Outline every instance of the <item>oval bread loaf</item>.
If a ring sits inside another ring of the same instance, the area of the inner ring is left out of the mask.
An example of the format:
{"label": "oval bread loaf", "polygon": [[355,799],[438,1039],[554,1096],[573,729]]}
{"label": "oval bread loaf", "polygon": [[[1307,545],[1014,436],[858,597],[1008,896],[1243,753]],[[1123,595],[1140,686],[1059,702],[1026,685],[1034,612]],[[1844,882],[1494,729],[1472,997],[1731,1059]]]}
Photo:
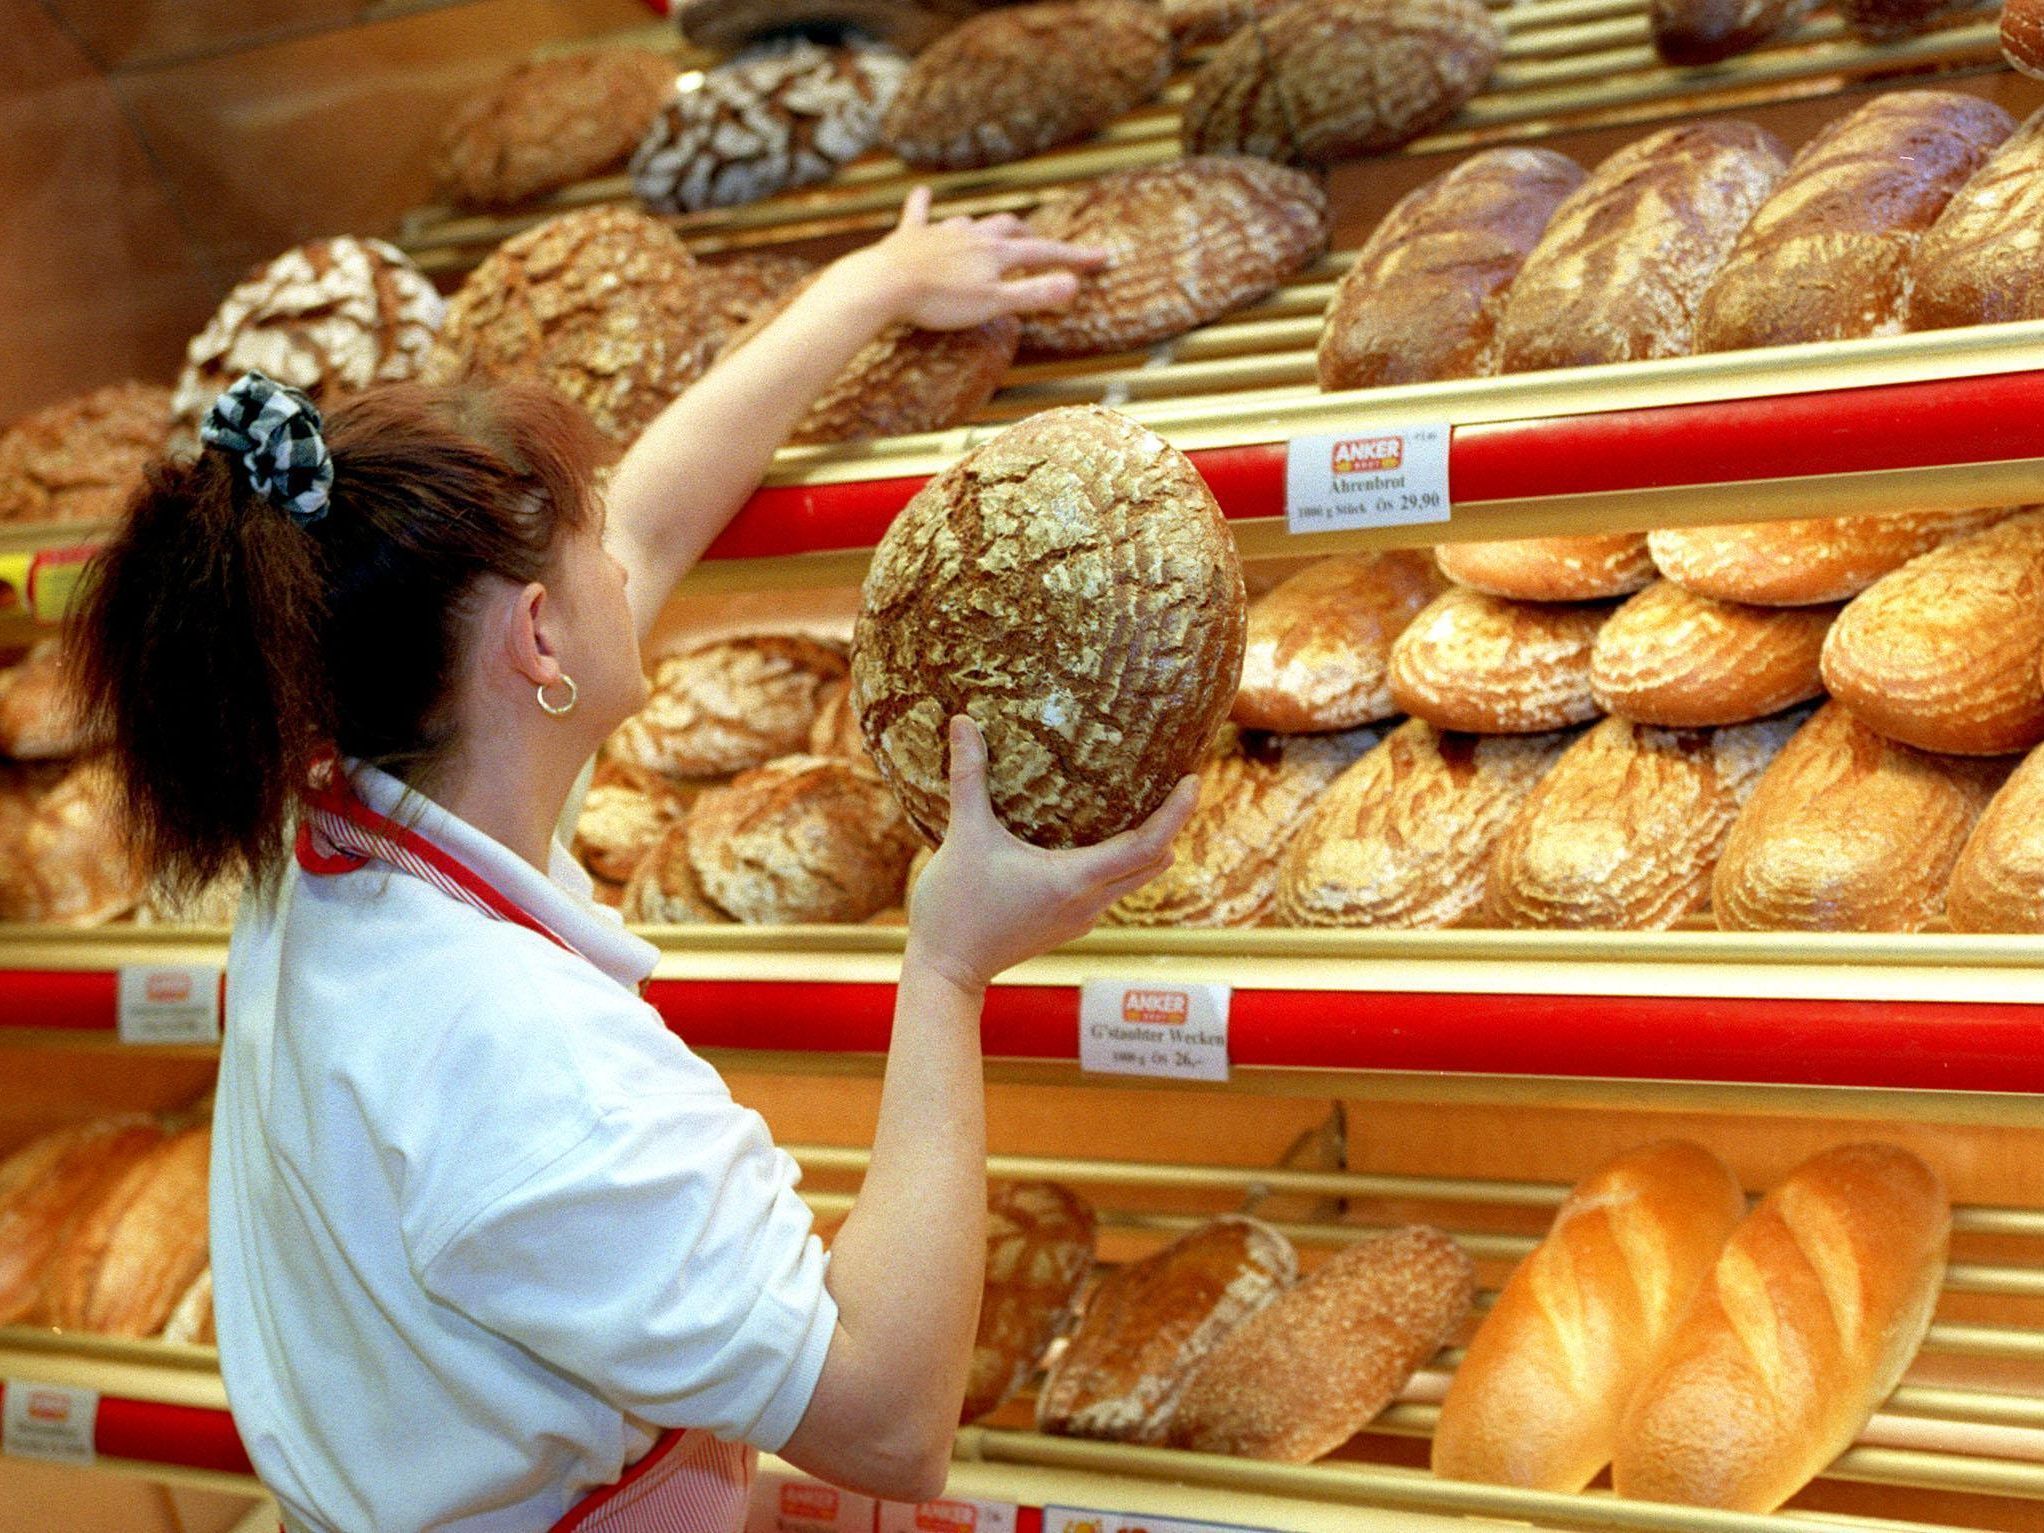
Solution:
{"label": "oval bread loaf", "polygon": [[1515,1268],[1454,1373],[1432,1441],[1432,1469],[1440,1477],[1560,1492],[1580,1492],[1610,1462],[1624,1408],[1747,1210],[1744,1195],[1729,1169],[1711,1151],[1687,1141],[1666,1140],[1625,1152],[1576,1184],[1540,1245]]}
{"label": "oval bread loaf", "polygon": [[2008,771],[2005,760],[1936,756],[1885,740],[1834,702],[1820,709],[1767,769],[1735,824],[1713,878],[1713,910],[1718,926],[1726,930],[1919,931],[1942,918],[1948,884],[1963,844]]}
{"label": "oval bread loaf", "polygon": [[657,662],[646,705],[617,729],[604,749],[607,757],[629,770],[677,779],[717,777],[759,766],[774,758],[804,752],[829,688],[848,675],[848,663],[841,647],[807,636],[765,634],[713,639],[693,644]]}
{"label": "oval bread loaf", "polygon": [[0,434],[0,522],[53,523],[110,520],[122,514],[130,496],[140,487],[146,465],[166,452],[171,426],[171,391],[152,384],[125,382],[107,385],[57,403],[15,421]]}
{"label": "oval bread loaf", "polygon": [[1387,718],[1396,711],[1387,674],[1393,641],[1444,586],[1430,556],[1423,551],[1398,551],[1382,554],[1337,555],[1317,562],[1280,583],[1249,608],[1246,650],[1232,716],[1241,727],[1287,733],[1323,732],[1347,729]]}
{"label": "oval bread loaf", "polygon": [[2044,318],[2044,244],[2035,235],[2044,222],[2044,109],[2027,119],[1952,198],[1916,249],[1911,268],[1910,329],[1921,330]]}
{"label": "oval bread loaf", "polygon": [[1591,657],[1594,640],[1613,610],[1609,605],[1515,602],[1456,586],[1435,600],[1401,633],[1392,648],[1389,671],[1393,700],[1402,711],[1444,729],[1486,734],[1542,733],[1585,722],[1604,712],[1591,690]]}
{"label": "oval bread loaf", "polygon": [[1952,930],[1972,932],[2044,932],[2044,750],[2033,751],[1995,795],[1967,839],[1954,866],[1947,891],[1945,913]]}
{"label": "oval bread loaf", "polygon": [[1644,534],[1618,534],[1441,544],[1434,552],[1439,567],[1452,581],[1495,596],[1524,601],[1580,602],[1628,595],[1648,585],[1656,574]]}
{"label": "oval bread loaf", "polygon": [[207,1263],[207,1195],[211,1126],[200,1125],[163,1138],[130,1162],[121,1175],[98,1188],[95,1200],[79,1210],[47,1265],[38,1317],[62,1329],[136,1338],[160,1333],[176,1302]]}
{"label": "oval bread loaf", "polygon": [[33,792],[7,855],[0,859],[0,919],[86,927],[100,925],[132,910],[144,894],[146,882],[133,842],[120,815],[111,769],[103,757],[87,756],[68,768],[47,790]]}
{"label": "oval bread loaf", "polygon": [[1718,602],[1663,580],[1630,598],[1597,633],[1590,663],[1590,686],[1601,709],[1636,722],[1679,727],[1725,726],[1767,716],[1822,694],[1819,666],[1824,639],[1839,609],[1835,607],[1767,607]]}
{"label": "oval bread loaf", "polygon": [[1680,65],[1697,65],[1717,62],[1751,50],[1794,27],[1814,7],[1814,0],[1652,0],[1648,14],[1654,49],[1668,62]]}
{"label": "oval bread loaf", "polygon": [[63,639],[46,639],[33,646],[22,660],[0,671],[0,756],[23,761],[61,760],[86,752],[91,742],[85,733],[82,700],[73,687],[67,669],[67,655]]}
{"label": "oval bread loaf", "polygon": [[2044,653],[2044,511],[2032,510],[1926,554],[1881,579],[1846,607],[1825,641],[1822,665],[1826,688],[1878,733],[1925,750],[1975,756],[2021,752],[2044,740],[2044,681],[2038,672]]}
{"label": "oval bread loaf", "polygon": [[668,826],[642,855],[620,893],[619,907],[622,920],[635,925],[691,925],[728,923],[732,918],[707,895],[690,854],[686,816]]}
{"label": "oval bread loaf", "polygon": [[2001,43],[2003,55],[2012,68],[2033,78],[2044,79],[2044,0],[2004,0],[2001,21]]}
{"label": "oval bread loaf", "polygon": [[938,840],[947,816],[948,719],[959,712],[971,714],[986,739],[994,810],[1014,833],[1043,846],[1091,845],[1143,820],[1205,756],[1241,678],[1245,620],[1241,565],[1214,498],[1189,460],[1155,434],[1108,409],[1081,407],[1039,413],[963,456],[917,493],[878,544],[863,590],[852,660],[853,705],[876,766],[927,839]]}
{"label": "oval bread loaf", "polygon": [[1648,550],[1665,578],[1697,594],[1727,602],[1795,606],[1843,601],[1858,594],[1881,576],[1942,543],[2008,517],[2007,508],[1972,511],[1900,513],[1665,529],[1648,533]]}
{"label": "oval bread loaf", "polygon": [[96,1205],[102,1193],[163,1139],[163,1131],[153,1120],[118,1115],[69,1125],[39,1136],[0,1162],[0,1325],[14,1325],[38,1309],[46,1266],[80,1212]]}
{"label": "oval bread loaf", "polygon": [[989,1189],[986,1273],[961,1420],[967,1423],[992,1412],[1024,1386],[1072,1310],[1095,1258],[1096,1218],[1090,1203],[1054,1181],[1000,1183]]}

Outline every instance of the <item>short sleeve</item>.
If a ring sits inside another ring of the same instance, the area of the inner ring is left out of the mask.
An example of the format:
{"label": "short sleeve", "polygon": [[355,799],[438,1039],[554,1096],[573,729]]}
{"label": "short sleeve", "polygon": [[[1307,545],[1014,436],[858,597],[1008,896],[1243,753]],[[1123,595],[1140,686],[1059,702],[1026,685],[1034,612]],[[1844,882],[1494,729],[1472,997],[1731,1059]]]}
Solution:
{"label": "short sleeve", "polygon": [[525,1348],[621,1410],[660,1426],[701,1428],[769,1452],[780,1450],[807,1410],[835,1331],[838,1310],[825,1285],[826,1259],[796,1188],[800,1170],[772,1144],[762,1119],[720,1093],[668,1093],[609,1107],[578,1140],[496,1197],[433,1252],[415,1252],[420,1282],[430,1295]]}

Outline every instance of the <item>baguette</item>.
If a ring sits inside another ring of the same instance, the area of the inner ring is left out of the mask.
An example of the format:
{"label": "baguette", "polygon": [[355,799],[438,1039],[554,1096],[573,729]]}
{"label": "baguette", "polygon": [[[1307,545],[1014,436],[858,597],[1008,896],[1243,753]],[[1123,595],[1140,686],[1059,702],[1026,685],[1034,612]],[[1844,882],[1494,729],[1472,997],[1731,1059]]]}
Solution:
{"label": "baguette", "polygon": [[1569,602],[1616,598],[1643,589],[1656,576],[1645,534],[1623,534],[1444,544],[1435,549],[1436,564],[1452,581],[1495,596],[1524,601]]}
{"label": "baguette", "polygon": [[1394,700],[1403,711],[1443,729],[1485,734],[1541,733],[1586,722],[1604,712],[1591,690],[1592,645],[1613,608],[1609,605],[1516,602],[1456,586],[1429,605],[1399,637],[1391,649],[1390,682]]}
{"label": "baguette", "polygon": [[1285,733],[1316,733],[1350,729],[1387,718],[1396,711],[1387,674],[1392,642],[1443,586],[1430,556],[1421,550],[1382,554],[1343,555],[1324,559],[1284,581],[1250,607],[1241,679],[1231,715],[1239,727]]}
{"label": "baguette", "polygon": [[211,1128],[203,1124],[161,1139],[138,1157],[90,1203],[82,1207],[51,1258],[45,1276],[40,1316],[58,1328],[135,1338],[154,1336],[162,1330],[177,1302],[207,1263],[207,1197]]}
{"label": "baguette", "polygon": [[1432,1441],[1432,1471],[1447,1478],[1566,1492],[1581,1491],[1610,1462],[1625,1406],[1747,1209],[1743,1193],[1733,1175],[1713,1153],[1694,1143],[1670,1139],[1627,1152],[1582,1180],[1563,1204],[1542,1244],[1515,1269],[1454,1373]]}
{"label": "baguette", "polygon": [[1649,553],[1664,577],[1698,595],[1722,601],[1781,606],[1813,605],[1848,600],[1885,574],[1949,540],[1989,526],[2011,514],[2005,507],[1971,511],[1899,513],[1667,529],[1648,533]]}
{"label": "baguette", "polygon": [[1929,1327],[1944,1272],[1950,1225],[1950,1205],[1937,1175],[1917,1157],[1889,1144],[1858,1144],[1827,1150],[1796,1169],[1736,1230],[1624,1415],[1614,1455],[1613,1482],[1618,1496],[1762,1513],[1776,1509],[1848,1447],[1903,1375]]}
{"label": "baguette", "polygon": [[164,1137],[154,1121],[130,1117],[110,1117],[62,1127],[33,1140],[0,1163],[0,1325],[14,1324],[38,1310],[46,1265],[81,1211],[95,1204],[104,1191]]}
{"label": "baguette", "polygon": [[1819,660],[1824,639],[1837,613],[1837,607],[1765,607],[1718,602],[1662,580],[1630,599],[1598,632],[1590,660],[1590,687],[1600,709],[1637,722],[1684,728],[1728,725],[1764,717],[1822,694]]}
{"label": "baguette", "polygon": [[1953,868],[1945,902],[1945,916],[1953,931],[2044,933],[2044,748],[2029,754],[1990,802],[1964,844]]}

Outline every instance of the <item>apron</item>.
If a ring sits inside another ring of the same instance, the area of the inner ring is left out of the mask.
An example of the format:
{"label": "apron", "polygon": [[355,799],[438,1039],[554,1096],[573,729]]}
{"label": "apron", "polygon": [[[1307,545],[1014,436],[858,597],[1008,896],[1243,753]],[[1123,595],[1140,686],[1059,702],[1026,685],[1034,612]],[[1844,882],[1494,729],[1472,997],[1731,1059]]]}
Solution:
{"label": "apron", "polygon": [[[586,1494],[553,1527],[550,1533],[737,1533],[743,1526],[756,1464],[754,1450],[698,1430],[676,1429],[667,1432],[615,1482]],[[489,916],[523,926],[573,953],[573,945],[453,856],[405,826],[373,810],[355,794],[339,762],[320,768],[306,797],[295,850],[299,866],[314,876],[352,872],[375,860],[411,874]]]}

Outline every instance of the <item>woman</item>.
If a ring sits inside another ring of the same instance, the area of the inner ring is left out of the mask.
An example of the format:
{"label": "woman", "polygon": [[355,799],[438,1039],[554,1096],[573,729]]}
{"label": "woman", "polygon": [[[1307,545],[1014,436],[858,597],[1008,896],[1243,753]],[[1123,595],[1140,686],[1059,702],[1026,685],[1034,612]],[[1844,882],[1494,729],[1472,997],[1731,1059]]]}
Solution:
{"label": "woman", "polygon": [[952,827],[915,897],[869,1176],[827,1259],[812,1234],[792,1163],[637,996],[657,954],[602,913],[552,830],[581,765],[645,696],[637,641],[819,391],[887,324],[957,327],[1069,300],[1091,253],[1023,236],[1014,219],[929,225],[919,192],[893,235],[831,267],[784,315],[665,411],[593,494],[594,441],[580,415],[544,390],[390,388],[339,407],[329,427],[303,397],[251,375],[215,406],[196,462],[161,464],[101,560],[79,624],[81,664],[144,857],[174,890],[240,871],[251,879],[230,952],[210,1210],[222,1372],[244,1441],[292,1530],[735,1529],[758,1448],[830,1480],[893,1499],[937,1493],[960,1405],[983,1265],[983,1102],[977,1028],[984,986],[1002,969],[1085,929],[1104,906],[1161,869],[1191,803],[1189,783],[1148,825],[1100,848],[1051,855],[1014,841],[991,816],[977,732],[954,723]]}

